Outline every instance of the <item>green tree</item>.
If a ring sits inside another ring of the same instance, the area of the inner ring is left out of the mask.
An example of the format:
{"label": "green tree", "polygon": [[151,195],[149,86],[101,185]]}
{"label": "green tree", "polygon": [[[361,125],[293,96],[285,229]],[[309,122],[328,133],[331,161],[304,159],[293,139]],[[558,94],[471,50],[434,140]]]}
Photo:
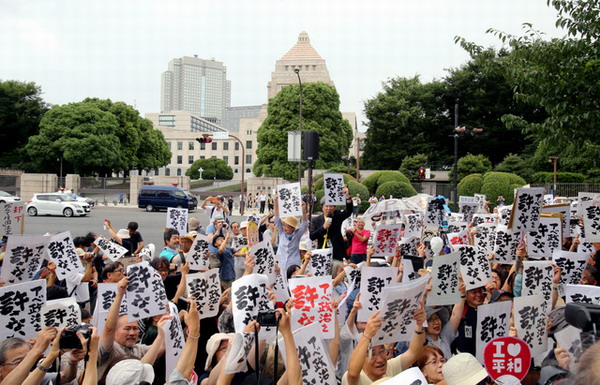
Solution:
{"label": "green tree", "polygon": [[496,171],[509,173],[513,173],[520,176],[526,180],[529,180],[532,174],[531,165],[519,155],[513,154],[511,153],[506,156],[502,162],[497,165],[494,169]]}
{"label": "green tree", "polygon": [[[297,163],[287,161],[287,132],[299,128],[299,88],[295,85],[285,86],[274,98],[269,101],[268,110],[268,116],[259,129],[257,135],[258,140],[257,157],[253,171],[258,176],[282,177],[289,180],[294,180],[297,176]],[[347,155],[352,137],[352,132],[349,122],[343,118],[339,108],[339,96],[334,87],[321,82],[303,84],[303,130],[310,130],[318,132],[320,136],[320,146],[319,157],[314,168],[323,169],[339,164],[341,157]]]}
{"label": "green tree", "polygon": [[[480,154],[478,155],[468,154],[459,159],[457,164],[458,170],[458,179],[459,181],[468,175],[476,173],[483,174],[491,170],[492,166],[491,161],[485,156]],[[453,180],[454,170],[453,168],[449,174],[450,180]]]}
{"label": "green tree", "polygon": [[3,143],[3,150],[0,154],[0,167],[20,167],[21,160],[20,150],[27,142],[29,137],[35,135],[39,132],[39,124],[42,117],[48,109],[48,105],[41,97],[41,88],[32,82],[23,82],[10,80],[0,81],[0,143]]}
{"label": "green tree", "polygon": [[378,187],[376,192],[376,196],[384,195],[387,199],[390,195],[396,198],[401,198],[410,197],[416,195],[417,193],[413,186],[407,182],[390,181],[382,184]]}
{"label": "green tree", "polygon": [[193,179],[199,179],[200,177],[199,169],[202,168],[203,170],[201,177],[205,180],[213,179],[224,180],[231,180],[233,177],[233,170],[224,160],[216,158],[210,158],[206,159],[200,159],[195,161],[186,171],[186,175]]}
{"label": "green tree", "polygon": [[417,154],[412,156],[406,156],[402,161],[400,167],[400,171],[412,181],[417,181],[419,178],[419,169],[427,165],[428,161],[427,155],[423,154]]}

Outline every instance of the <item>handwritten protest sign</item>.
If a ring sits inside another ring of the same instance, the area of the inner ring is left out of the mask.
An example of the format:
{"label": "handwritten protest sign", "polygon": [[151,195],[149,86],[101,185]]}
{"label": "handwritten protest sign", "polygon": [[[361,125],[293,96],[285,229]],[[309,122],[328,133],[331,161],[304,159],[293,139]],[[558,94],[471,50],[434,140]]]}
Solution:
{"label": "handwritten protest sign", "polygon": [[503,337],[508,335],[510,324],[510,316],[512,308],[512,302],[508,301],[498,302],[490,304],[477,306],[477,332],[474,333],[476,341],[476,356],[479,362],[483,362],[483,350],[488,342],[497,337]]}
{"label": "handwritten protest sign", "polygon": [[552,261],[523,261],[523,281],[522,296],[529,296],[538,294],[542,294],[544,298],[544,306],[545,314],[548,314],[551,309],[551,304],[552,284],[553,272]]}
{"label": "handwritten protest sign", "polygon": [[588,262],[588,254],[576,252],[572,252],[560,250],[556,250],[553,254],[553,263],[561,268],[561,273],[560,282],[558,286],[558,293],[562,298],[564,295],[564,285],[569,284],[578,284],[581,279]]}
{"label": "handwritten protest sign", "polygon": [[474,235],[474,245],[483,248],[488,254],[492,252],[493,248],[493,244],[495,239],[496,225],[488,223],[483,223],[476,226],[476,232]]}
{"label": "handwritten protest sign", "polygon": [[445,201],[441,202],[439,198],[430,197],[428,199],[425,213],[424,224],[426,226],[430,226],[438,228],[441,222],[445,216],[444,207]]}
{"label": "handwritten protest sign", "polygon": [[511,213],[512,210],[512,206],[501,206],[499,207],[498,208],[498,225],[508,226]]}
{"label": "handwritten protest sign", "polygon": [[[232,306],[234,325],[236,333],[242,333],[249,322],[256,319],[259,311],[273,309],[274,307],[272,302],[268,300],[266,287],[268,280],[266,276],[257,274],[249,274],[241,277],[233,282],[231,291],[232,299]],[[268,328],[261,328],[261,333],[266,332]]]}
{"label": "handwritten protest sign", "polygon": [[41,267],[42,263],[46,256],[46,247],[51,238],[44,236],[31,236],[11,235],[8,239],[0,277],[0,281],[4,281],[8,285],[30,281]]}
{"label": "handwritten protest sign", "polygon": [[517,188],[516,196],[513,205],[509,222],[509,228],[513,230],[528,231],[536,231],[539,221],[541,208],[543,201],[544,188]]}
{"label": "handwritten protest sign", "polygon": [[400,255],[405,256],[417,256],[418,254],[417,246],[419,241],[418,238],[402,238],[400,242],[399,243],[400,251]]}
{"label": "handwritten protest sign", "polygon": [[541,217],[535,231],[529,231],[527,238],[527,244],[528,256],[531,258],[549,258],[555,250],[560,250],[562,246],[562,222],[560,217]]}
{"label": "handwritten protest sign", "polygon": [[[335,367],[331,361],[326,345],[322,338],[317,324],[313,323],[293,331],[294,340],[298,353],[298,357],[300,364],[303,385],[312,385],[316,384],[335,385],[336,383]],[[279,346],[285,364],[287,365],[285,346],[283,339],[279,339]]]}
{"label": "handwritten protest sign", "polygon": [[266,276],[268,280],[268,285],[275,283],[276,277],[275,269],[276,259],[272,246],[269,240],[265,240],[251,247],[250,251],[250,255],[254,255],[256,264],[253,269],[253,273],[258,274],[262,274]]}
{"label": "handwritten protest sign", "polygon": [[419,308],[428,281],[430,276],[428,274],[407,283],[403,283],[396,286],[384,288],[382,297],[383,297],[380,315],[384,320],[381,327],[372,339],[372,346],[394,343],[398,341],[409,341],[412,339],[416,324],[414,320],[414,314]]}
{"label": "handwritten protest sign", "polygon": [[198,311],[200,315],[200,319],[212,317],[216,316],[219,311],[219,300],[221,296],[221,289],[219,277],[219,269],[215,268],[203,273],[190,274],[186,276],[186,283],[188,291],[188,296],[194,297],[197,305]]}
{"label": "handwritten protest sign", "polygon": [[467,229],[468,223],[463,221],[449,221],[447,231],[449,233],[459,233]]}
{"label": "handwritten protest sign", "polygon": [[542,295],[531,295],[531,296],[514,297],[514,324],[517,330],[519,336],[530,348],[533,355],[541,354],[547,350],[547,324],[546,315],[544,311],[543,303],[544,299]]}
{"label": "handwritten protest sign", "polygon": [[421,235],[421,222],[420,215],[416,214],[405,215],[405,220],[404,222],[405,226],[403,238],[407,238],[414,237],[419,238]]}
{"label": "handwritten protest sign", "polygon": [[41,309],[46,301],[46,280],[35,280],[4,287],[0,287],[0,325],[4,325],[0,329],[0,340],[16,337],[24,339],[35,338],[38,332],[42,330],[41,325]]}
{"label": "handwritten protest sign", "polygon": [[459,281],[458,276],[460,261],[460,252],[454,252],[450,254],[437,256],[433,260],[431,273],[432,277],[431,284],[432,289],[427,296],[427,306],[453,305],[459,301],[461,294],[459,290]]}
{"label": "handwritten protest sign", "polygon": [[159,274],[152,268],[148,262],[141,262],[135,264],[129,265],[127,269],[127,275],[129,278],[126,295],[128,307],[128,317],[130,321],[151,317],[155,315],[165,314],[168,310],[167,305],[168,300],[163,282]]}
{"label": "handwritten protest sign", "polygon": [[391,225],[379,225],[376,230],[375,235],[373,246],[374,250],[373,256],[392,256],[396,254],[396,249],[400,237],[402,224],[393,224]]}
{"label": "handwritten protest sign", "polygon": [[202,270],[200,271],[208,270],[209,266],[209,239],[207,235],[201,234],[197,234],[191,246],[189,251],[185,254],[186,258],[190,265],[190,269],[195,270]]}
{"label": "handwritten protest sign", "polygon": [[466,220],[463,214],[461,213],[457,213],[451,212],[450,215],[450,220],[453,221],[462,222],[466,222]]}
{"label": "handwritten protest sign", "polygon": [[582,217],[584,216],[584,212],[583,208],[582,203],[594,200],[598,194],[597,193],[585,192],[579,192],[576,207],[576,216],[578,217]]}
{"label": "handwritten protest sign", "polygon": [[483,224],[496,224],[497,220],[497,214],[488,214],[478,213],[473,215],[472,221],[476,227],[477,226]]}
{"label": "handwritten protest sign", "polygon": [[467,290],[469,290],[483,286],[492,280],[490,263],[487,257],[486,250],[476,246],[464,245],[462,246],[458,246],[458,251],[460,254],[460,271]]}
{"label": "handwritten protest sign", "polygon": [[487,196],[484,194],[474,194],[474,198],[475,198],[478,205],[478,211],[484,211],[485,204],[487,203]]}
{"label": "handwritten protest sign", "polygon": [[316,249],[311,252],[311,257],[310,262],[308,266],[308,271],[314,276],[331,276],[332,272],[333,248],[326,248],[324,249]]}
{"label": "handwritten protest sign", "polygon": [[[117,283],[99,283],[97,290],[97,300],[93,318],[92,319],[92,325],[98,328],[98,333],[101,334],[104,329],[109,310],[116,296],[117,288]],[[127,298],[125,295],[120,304],[119,315],[123,315],[128,314]]]}
{"label": "handwritten protest sign", "polygon": [[94,243],[97,247],[106,255],[113,261],[117,261],[117,260],[125,255],[128,251],[126,248],[118,244],[107,239],[102,237],[97,237]]}
{"label": "handwritten protest sign", "polygon": [[346,204],[346,199],[345,195],[342,191],[344,184],[344,180],[342,174],[338,174],[324,173],[324,189],[325,203],[328,205],[334,205],[334,206]]}
{"label": "handwritten protest sign", "polygon": [[10,203],[0,203],[0,235],[8,235],[12,234],[21,233],[22,235],[22,227],[24,218],[25,208],[25,202],[12,202]]}
{"label": "handwritten protest sign", "polygon": [[290,216],[302,216],[302,205],[300,185],[299,183],[291,183],[287,184],[277,185],[277,191],[279,202],[279,217],[284,218]]}
{"label": "handwritten protest sign", "polygon": [[276,275],[275,283],[273,287],[273,291],[277,297],[278,301],[282,301],[283,302],[287,301],[290,297],[289,289],[288,286],[287,279],[284,279],[283,275],[281,273],[277,274]]}
{"label": "handwritten protest sign", "polygon": [[498,337],[489,341],[484,350],[484,365],[491,378],[495,380],[500,384],[520,384],[529,371],[531,360],[531,353],[529,348],[525,342],[520,339],[512,337]]}
{"label": "handwritten protest sign", "polygon": [[[248,370],[247,359],[254,344],[255,337],[254,333],[236,333],[233,341],[229,340],[229,344],[233,344],[227,357],[227,361],[224,370],[224,374],[233,374],[246,372]],[[285,354],[283,354],[284,358],[285,361]]]}
{"label": "handwritten protest sign", "polygon": [[425,378],[422,371],[417,367],[413,367],[403,371],[399,374],[388,380],[381,383],[381,385],[404,385],[408,384],[413,385],[427,385],[429,382]]}
{"label": "handwritten protest sign", "polygon": [[583,346],[581,338],[581,330],[573,326],[569,325],[563,329],[554,333],[554,336],[559,346],[566,350],[570,358],[569,370],[576,373],[579,365],[580,358],[583,352]]}
{"label": "handwritten protest sign", "polygon": [[579,202],[579,207],[582,214],[584,226],[585,237],[586,241],[592,243],[596,242],[600,242],[600,205],[592,201]]}
{"label": "handwritten protest sign", "polygon": [[[473,216],[477,211],[478,207],[478,203],[476,201],[474,197],[468,197],[460,196],[461,201],[459,203],[459,213],[463,215],[464,221],[468,223],[472,221]],[[472,198],[468,200],[466,198]]]}
{"label": "handwritten protest sign", "polygon": [[403,268],[402,281],[400,282],[404,283],[413,280],[417,279],[421,276],[415,271],[413,263],[414,262],[410,259],[406,258],[402,258],[402,260],[401,264]]}
{"label": "handwritten protest sign", "polygon": [[335,333],[335,322],[334,313],[332,307],[332,283],[330,275],[329,277],[314,277],[294,278],[289,280],[289,287],[294,303],[292,310],[292,330],[314,323],[319,323],[321,332],[324,338],[329,339],[334,337]]}
{"label": "handwritten protest sign", "polygon": [[570,206],[567,202],[567,204],[560,204],[546,205],[542,206],[542,213],[556,213],[562,215],[562,231],[563,237],[569,237],[569,227],[571,215]]}
{"label": "handwritten protest sign", "polygon": [[74,244],[70,232],[67,231],[51,237],[47,248],[50,261],[54,262],[56,265],[56,276],[61,280],[65,279],[66,277],[75,273],[83,273],[84,269],[80,260],[76,253]]}
{"label": "handwritten protest sign", "polygon": [[165,353],[166,373],[172,373],[176,367],[183,349],[185,342],[182,326],[180,321],[177,306],[173,303],[169,302],[169,311],[172,318],[163,325],[163,329],[165,337]]}
{"label": "handwritten protest sign", "polygon": [[520,232],[509,229],[504,225],[498,225],[495,234],[493,249],[494,257],[494,262],[505,264],[510,264],[514,263],[516,256],[516,251],[520,242]]}
{"label": "handwritten protest sign", "polygon": [[153,258],[155,253],[155,246],[152,242],[140,250],[139,255],[139,257],[143,260],[141,261],[146,261],[150,262]]}
{"label": "handwritten protest sign", "polygon": [[588,285],[576,285],[566,284],[565,287],[565,291],[566,303],[570,303],[572,302],[592,304],[596,305],[600,305],[600,287]]}
{"label": "handwritten protest sign", "polygon": [[179,232],[180,236],[184,236],[187,232],[188,213],[188,209],[182,208],[167,208],[166,225],[167,228],[174,228]]}
{"label": "handwritten protest sign", "polygon": [[384,288],[392,284],[396,279],[398,273],[398,269],[394,267],[375,267],[363,266],[361,270],[360,289],[360,301],[362,308],[358,311],[357,320],[359,322],[366,322],[371,314],[380,308],[382,301],[381,294]]}
{"label": "handwritten protest sign", "polygon": [[42,328],[50,327],[54,327],[60,330],[66,327],[81,324],[81,313],[80,308],[74,297],[69,297],[60,299],[48,301],[41,309],[41,314]]}

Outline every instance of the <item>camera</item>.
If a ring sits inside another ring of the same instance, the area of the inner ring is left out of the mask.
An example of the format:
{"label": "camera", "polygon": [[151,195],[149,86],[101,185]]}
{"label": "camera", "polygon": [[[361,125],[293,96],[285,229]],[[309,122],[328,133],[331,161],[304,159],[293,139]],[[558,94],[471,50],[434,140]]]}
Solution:
{"label": "camera", "polygon": [[181,310],[189,311],[190,305],[190,303],[188,299],[182,296],[180,296],[177,301],[177,307],[178,311],[183,311]]}
{"label": "camera", "polygon": [[270,327],[277,326],[278,322],[278,320],[276,314],[274,310],[268,310],[264,311],[259,311],[257,317],[257,321],[260,325],[262,327]]}
{"label": "camera", "polygon": [[89,339],[92,334],[91,325],[86,323],[71,326],[65,329],[62,335],[61,335],[59,343],[60,349],[84,349],[79,338],[77,335],[78,332],[82,334],[84,339]]}

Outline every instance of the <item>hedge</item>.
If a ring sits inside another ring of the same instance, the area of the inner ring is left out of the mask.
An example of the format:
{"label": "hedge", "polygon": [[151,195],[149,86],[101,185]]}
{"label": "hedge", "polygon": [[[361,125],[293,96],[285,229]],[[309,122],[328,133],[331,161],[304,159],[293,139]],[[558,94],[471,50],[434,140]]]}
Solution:
{"label": "hedge", "polygon": [[477,173],[471,174],[463,178],[458,184],[458,196],[472,196],[476,193],[480,193],[481,187],[483,183],[483,178],[482,174]]}
{"label": "hedge", "polygon": [[395,181],[396,182],[410,183],[409,179],[405,175],[398,171],[390,170],[385,170],[381,171],[378,171],[372,174],[363,180],[362,184],[366,186],[371,194],[376,194],[377,189],[383,184],[389,182]]}
{"label": "hedge", "polygon": [[[586,182],[586,177],[584,174],[568,172],[557,172],[557,183],[582,183]],[[554,172],[537,172],[532,175],[531,182],[532,183],[538,184],[553,183],[554,179]]]}
{"label": "hedge", "polygon": [[416,195],[417,193],[410,183],[404,182],[391,181],[382,184],[378,188],[376,192],[376,196],[384,195],[387,199],[391,194],[395,198],[399,198],[410,197]]}
{"label": "hedge", "polygon": [[483,175],[479,174],[471,174],[462,179],[458,186],[458,192],[459,196],[471,196],[477,193],[485,194],[488,200],[492,205],[496,202],[499,195],[503,195],[505,199],[505,204],[512,204],[514,197],[514,189],[523,186],[527,182],[516,174],[500,172],[488,172]]}

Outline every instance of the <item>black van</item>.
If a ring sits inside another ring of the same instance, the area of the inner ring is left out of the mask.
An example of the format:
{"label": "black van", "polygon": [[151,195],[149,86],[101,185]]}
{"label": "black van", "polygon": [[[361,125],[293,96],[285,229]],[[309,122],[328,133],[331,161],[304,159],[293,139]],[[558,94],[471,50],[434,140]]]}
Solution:
{"label": "black van", "polygon": [[150,185],[141,187],[138,198],[138,207],[146,209],[148,212],[163,209],[170,207],[177,208],[185,208],[192,210],[196,208],[198,203],[197,199],[190,193],[178,187],[170,186],[158,186]]}

